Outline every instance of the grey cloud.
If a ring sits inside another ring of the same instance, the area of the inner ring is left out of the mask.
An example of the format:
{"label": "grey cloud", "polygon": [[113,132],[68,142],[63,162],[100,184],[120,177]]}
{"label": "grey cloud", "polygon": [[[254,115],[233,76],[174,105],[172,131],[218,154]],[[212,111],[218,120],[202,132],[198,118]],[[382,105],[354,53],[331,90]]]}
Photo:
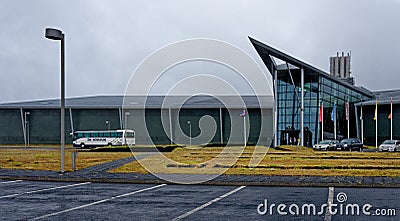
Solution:
{"label": "grey cloud", "polygon": [[[397,61],[400,56],[400,31],[397,27],[400,20],[400,2],[395,0],[379,1],[374,0],[358,1],[321,1],[317,0],[295,1],[227,1],[107,1],[103,0],[89,1],[56,1],[46,0],[28,1],[17,0],[0,2],[0,50],[0,102],[59,97],[59,45],[44,38],[44,27],[60,27],[66,33],[67,73],[67,96],[78,96],[98,94],[123,94],[127,81],[137,65],[148,55],[166,44],[190,38],[214,38],[232,43],[249,53],[257,62],[262,63],[246,37],[250,35],[324,70],[328,70],[328,58],[338,51],[352,51],[352,70],[358,84],[374,90],[399,87],[396,81],[390,80],[397,78]],[[180,80],[171,76],[167,81]]]}

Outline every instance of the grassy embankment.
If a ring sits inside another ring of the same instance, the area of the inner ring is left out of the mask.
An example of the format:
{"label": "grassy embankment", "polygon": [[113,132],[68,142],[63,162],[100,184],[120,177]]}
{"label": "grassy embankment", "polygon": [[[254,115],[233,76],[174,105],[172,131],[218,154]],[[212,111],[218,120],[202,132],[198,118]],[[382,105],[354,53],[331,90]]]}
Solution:
{"label": "grassy embankment", "polygon": [[[60,150],[50,149],[42,148],[44,149],[28,148],[12,148],[8,149],[2,148],[0,151],[0,168],[19,169],[46,170],[60,171]],[[132,152],[94,152],[87,150],[83,151],[80,151],[76,159],[76,168],[77,170],[103,163],[132,156]],[[65,152],[65,171],[72,171],[72,150],[68,149]]]}
{"label": "grassy embankment", "polygon": [[[227,174],[274,175],[296,175],[307,176],[311,175],[324,176],[400,176],[400,153],[351,152],[334,152],[314,151],[309,148],[299,148],[287,146],[277,149],[262,147],[246,147],[244,150],[240,147],[221,148],[217,147],[193,148],[178,148],[171,152],[146,158],[138,162],[132,162],[111,172],[119,172],[149,173],[144,167],[149,168],[154,172],[163,173],[197,173],[218,174],[223,172]],[[51,170],[58,171],[60,166],[60,150],[40,150],[27,148],[9,149],[1,148],[0,153],[0,168]],[[77,170],[101,163],[132,156],[131,152],[99,152],[86,150],[79,152],[77,160]],[[72,150],[66,150],[65,167],[68,172],[72,170]]]}
{"label": "grassy embankment", "polygon": [[137,162],[133,162],[115,170],[112,172],[124,172],[149,173],[142,167],[150,168],[157,173],[219,173],[226,170],[226,174],[276,175],[325,176],[400,176],[400,153],[358,152],[336,152],[314,151],[310,148],[302,148],[290,146],[286,146],[278,149],[259,147],[247,147],[240,155],[241,147],[235,147],[229,148],[229,151],[222,153],[222,148],[208,148],[188,149],[180,148],[164,155],[171,160],[166,159],[161,156],[155,156],[141,160],[141,163]]}

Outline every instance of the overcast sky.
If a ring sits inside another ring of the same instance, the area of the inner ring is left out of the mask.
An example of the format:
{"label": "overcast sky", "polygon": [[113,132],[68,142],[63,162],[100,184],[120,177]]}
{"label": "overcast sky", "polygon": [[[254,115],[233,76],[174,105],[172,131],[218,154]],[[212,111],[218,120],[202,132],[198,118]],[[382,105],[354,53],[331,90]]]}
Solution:
{"label": "overcast sky", "polygon": [[203,1],[170,1],[130,0],[123,1],[87,0],[83,1],[21,0],[0,0],[0,103],[35,99],[56,98],[60,96],[60,83],[59,43],[44,39],[44,27],[58,27],[66,33],[66,97],[107,94],[123,94],[130,76],[140,62],[153,52],[167,44],[191,38],[212,38],[228,42],[237,46],[249,53],[251,57],[261,64],[261,61],[247,38],[251,36],[325,71],[329,71],[329,57],[339,52],[352,52],[352,72],[357,84],[373,90],[400,88],[399,78],[400,44],[400,0],[346,0],[324,1],[319,0],[285,1],[254,1],[250,0],[236,1]]}

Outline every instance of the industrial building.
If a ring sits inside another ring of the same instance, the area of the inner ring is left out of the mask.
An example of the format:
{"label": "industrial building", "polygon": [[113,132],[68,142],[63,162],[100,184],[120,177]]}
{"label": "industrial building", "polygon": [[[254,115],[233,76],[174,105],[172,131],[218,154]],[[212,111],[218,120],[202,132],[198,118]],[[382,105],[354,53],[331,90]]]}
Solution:
{"label": "industrial building", "polygon": [[[232,101],[228,108],[217,97],[195,96],[183,102],[178,97],[146,96],[146,105],[140,104],[144,97],[130,97],[131,101],[128,106],[123,106],[124,96],[97,96],[66,99],[66,144],[71,143],[70,132],[80,130],[89,130],[129,128],[135,130],[137,144],[187,144],[193,139],[194,144],[243,144],[244,140],[249,144],[257,144],[275,146],[300,143],[305,146],[310,146],[323,139],[341,139],[349,137],[360,137],[366,145],[376,145],[376,137],[380,143],[389,138],[400,139],[400,90],[393,90],[372,92],[365,88],[354,85],[354,80],[351,76],[350,63],[350,54],[330,58],[330,73],[325,72],[305,62],[250,37],[249,39],[270,73],[274,83],[274,96],[247,96],[224,98]],[[0,144],[60,143],[60,101],[56,99],[36,101],[0,104]],[[378,119],[378,136],[376,136],[376,128],[375,111]],[[235,102],[238,98],[243,99],[245,106]],[[246,118],[240,115],[246,107]],[[212,131],[212,135],[206,133]]]}
{"label": "industrial building", "polygon": [[337,57],[330,57],[330,75],[331,75],[355,86],[355,82],[353,77],[351,77],[351,53],[347,53],[346,57],[343,51],[341,56],[340,57],[338,52],[336,56]]}
{"label": "industrial building", "polygon": [[[65,118],[66,126],[65,131],[66,143],[72,144],[70,132],[81,130],[104,130],[126,128],[135,130],[136,144],[189,144],[189,138],[195,144],[243,144],[245,138],[248,144],[254,144],[271,145],[273,138],[273,97],[266,96],[262,97],[249,96],[237,97],[222,97],[198,96],[192,97],[181,103],[182,98],[178,97],[150,96],[145,98],[145,105],[141,104],[143,97],[129,97],[129,106],[123,106],[124,96],[95,96],[91,97],[70,98],[66,100],[66,109]],[[60,100],[46,100],[0,104],[0,144],[55,144],[60,142]],[[243,126],[243,117],[239,115],[246,107],[246,127]],[[240,103],[237,99],[244,100],[245,107]],[[201,122],[204,116],[208,116],[204,123]],[[141,122],[145,119],[145,125]]]}

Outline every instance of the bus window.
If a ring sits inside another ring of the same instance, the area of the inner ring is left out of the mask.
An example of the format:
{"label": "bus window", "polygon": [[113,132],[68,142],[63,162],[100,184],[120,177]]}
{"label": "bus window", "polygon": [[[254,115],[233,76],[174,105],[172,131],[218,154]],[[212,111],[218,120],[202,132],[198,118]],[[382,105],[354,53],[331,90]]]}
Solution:
{"label": "bus window", "polygon": [[90,136],[93,137],[98,137],[98,133],[92,133],[94,132],[90,133]]}
{"label": "bus window", "polygon": [[85,138],[90,138],[90,133],[85,133],[83,134]]}
{"label": "bus window", "polygon": [[111,137],[117,137],[117,133],[115,132],[111,132]]}
{"label": "bus window", "polygon": [[99,132],[98,135],[98,137],[104,137],[104,133],[103,132]]}
{"label": "bus window", "polygon": [[76,131],[73,135],[73,140],[75,140],[83,137],[83,134],[81,133],[76,133]]}
{"label": "bus window", "polygon": [[104,137],[110,137],[110,132],[104,132]]}
{"label": "bus window", "polygon": [[132,132],[126,132],[126,137],[133,138],[134,137],[134,133]]}
{"label": "bus window", "polygon": [[123,132],[117,132],[117,137],[122,137],[123,136]]}

